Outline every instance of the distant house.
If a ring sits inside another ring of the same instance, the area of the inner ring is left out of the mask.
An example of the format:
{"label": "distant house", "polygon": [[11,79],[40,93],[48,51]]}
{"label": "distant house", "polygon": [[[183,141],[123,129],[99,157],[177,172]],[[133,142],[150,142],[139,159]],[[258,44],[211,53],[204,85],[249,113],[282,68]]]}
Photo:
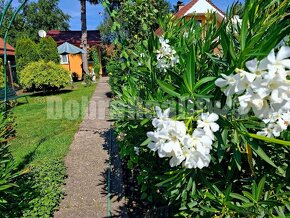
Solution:
{"label": "distant house", "polygon": [[[15,50],[10,44],[6,43],[6,48],[8,60],[15,61]],[[4,57],[4,41],[1,37],[0,39],[0,56],[3,57]]]}
{"label": "distant house", "polygon": [[[178,1],[177,8],[177,13],[173,16],[176,18],[180,18],[184,17],[189,18],[187,19],[193,18],[199,22],[199,23],[204,24],[206,21],[206,14],[209,12],[215,13],[217,22],[218,26],[219,25],[225,17],[225,13],[216,6],[209,0],[191,0],[188,4],[184,5],[182,1]],[[163,35],[163,30],[160,28],[158,28],[155,33],[159,36]]]}
{"label": "distant house", "polygon": [[[8,64],[7,67],[8,67],[7,72],[8,80],[11,85],[14,82],[12,81],[17,81],[16,69],[15,60],[15,49],[10,44],[6,43],[6,51]],[[4,41],[1,37],[0,40],[0,56],[2,59],[3,61],[4,57]],[[4,73],[2,72],[0,72],[0,73]]]}
{"label": "distant house", "polygon": [[[81,38],[82,32],[80,31],[65,31],[55,30],[52,30],[48,31],[47,35],[52,37],[56,42],[58,46],[66,42],[67,42],[74,45],[78,47],[81,47]],[[62,65],[69,70],[69,69],[79,77],[77,78],[81,80],[83,71],[82,66],[82,59],[81,54],[77,54],[73,55],[72,54],[68,54],[66,55],[62,55],[60,56]],[[87,49],[88,51],[93,48],[97,48],[98,49],[99,57],[99,62],[101,65],[101,51],[100,53],[101,45],[101,40],[100,31],[98,30],[88,30],[87,33],[87,43],[88,47]],[[89,70],[91,73],[93,66],[93,61],[89,61]],[[102,74],[102,67],[100,67],[100,72],[94,72]],[[70,60],[70,63],[68,63],[68,60]]]}

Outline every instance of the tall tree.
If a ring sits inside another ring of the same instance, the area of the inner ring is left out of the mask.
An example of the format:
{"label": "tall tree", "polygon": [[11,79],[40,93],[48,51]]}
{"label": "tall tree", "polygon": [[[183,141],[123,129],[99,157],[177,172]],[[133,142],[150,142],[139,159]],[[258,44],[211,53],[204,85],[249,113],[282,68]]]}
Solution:
{"label": "tall tree", "polygon": [[39,0],[36,2],[32,2],[24,7],[23,12],[24,16],[27,21],[25,24],[25,28],[29,33],[30,36],[38,37],[36,32],[40,29],[46,30],[45,31],[53,29],[64,30],[68,30],[69,28],[69,24],[68,24],[70,17],[68,14],[63,13],[63,11],[58,7],[59,1],[60,0]]}
{"label": "tall tree", "polygon": [[[58,6],[59,0],[38,0],[37,2],[33,2],[29,3],[29,2],[24,6],[23,11],[17,15],[15,22],[9,33],[9,43],[15,46],[16,38],[23,37],[23,36],[28,37],[33,40],[38,40],[39,38],[37,32],[41,29],[45,30],[45,31],[53,29],[64,30],[69,30],[69,22],[70,16],[64,13]],[[10,6],[8,13],[4,22],[4,26],[8,24],[9,20],[12,16],[16,9]],[[0,15],[4,8],[4,0],[0,0]],[[5,28],[1,28],[0,31],[2,38]]]}
{"label": "tall tree", "polygon": [[[170,13],[170,3],[166,0],[138,0],[124,1],[115,1],[115,5],[111,2],[110,6],[114,9],[117,13],[115,20],[120,25],[119,33],[128,41],[129,45],[133,46],[134,44],[147,37],[150,33],[158,28],[158,18],[163,18]],[[102,40],[106,43],[111,43],[116,36],[116,32],[112,32],[111,29],[114,24],[109,16],[106,14],[105,18],[101,25],[97,27],[101,30]]]}
{"label": "tall tree", "polygon": [[99,2],[99,0],[80,0],[81,6],[81,28],[82,32],[81,41],[81,45],[82,49],[86,52],[83,54],[82,55],[83,65],[83,69],[85,73],[88,73],[88,69],[87,52],[87,29],[86,12],[86,3],[87,1],[92,4],[98,4]]}

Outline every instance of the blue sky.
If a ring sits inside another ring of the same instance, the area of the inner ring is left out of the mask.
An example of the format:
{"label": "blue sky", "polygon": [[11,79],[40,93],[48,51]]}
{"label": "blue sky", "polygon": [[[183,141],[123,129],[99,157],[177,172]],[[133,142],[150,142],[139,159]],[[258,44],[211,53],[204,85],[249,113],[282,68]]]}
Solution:
{"label": "blue sky", "polygon": [[[80,20],[80,4],[79,0],[60,0],[59,7],[66,13],[67,13],[71,15],[70,25],[70,29],[73,30],[80,30],[81,23]],[[97,27],[101,22],[103,18],[102,14],[103,10],[102,6],[100,4],[98,5],[91,5],[87,2],[87,29],[90,30],[95,30]],[[227,7],[231,5],[235,0],[212,0],[213,3],[221,9],[221,10],[226,11]],[[170,5],[175,5],[178,0],[170,0],[168,1],[172,4]],[[184,0],[185,4],[189,2],[191,0]]]}

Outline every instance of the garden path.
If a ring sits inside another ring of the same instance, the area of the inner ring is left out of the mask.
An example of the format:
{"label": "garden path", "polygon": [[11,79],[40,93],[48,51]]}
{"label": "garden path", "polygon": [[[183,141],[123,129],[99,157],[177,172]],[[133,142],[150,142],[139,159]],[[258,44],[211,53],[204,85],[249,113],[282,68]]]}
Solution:
{"label": "garden path", "polygon": [[[112,140],[112,134],[111,123],[106,120],[109,103],[109,99],[106,95],[110,90],[107,77],[101,77],[91,100],[85,117],[80,126],[79,130],[76,134],[73,143],[71,144],[69,152],[65,159],[65,164],[67,168],[68,176],[66,180],[65,191],[65,196],[60,205],[59,211],[55,211],[54,218],[95,218],[108,217],[111,210],[111,217],[125,217],[125,205],[121,166],[121,162],[118,156],[118,149],[114,140],[110,147],[110,137]],[[110,178],[109,195],[108,193],[108,163],[110,163]]]}

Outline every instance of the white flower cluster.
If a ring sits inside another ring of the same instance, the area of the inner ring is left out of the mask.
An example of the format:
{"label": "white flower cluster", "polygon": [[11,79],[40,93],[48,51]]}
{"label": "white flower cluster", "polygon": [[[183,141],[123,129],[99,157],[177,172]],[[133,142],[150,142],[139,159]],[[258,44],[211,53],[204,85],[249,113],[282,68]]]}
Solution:
{"label": "white flower cluster", "polygon": [[247,71],[236,69],[237,74],[232,74],[228,76],[222,74],[222,78],[217,79],[215,83],[218,87],[222,87],[226,96],[238,95],[239,107],[239,113],[243,115],[248,113],[252,110],[254,112],[255,116],[263,120],[269,126],[261,132],[258,133],[270,137],[273,135],[278,137],[283,130],[287,129],[289,121],[286,117],[289,116],[290,104],[290,82],[287,77],[290,75],[290,47],[282,46],[276,55],[273,49],[266,58],[260,61],[256,59],[246,62]]}
{"label": "white flower cluster", "polygon": [[167,69],[171,68],[169,67],[174,67],[178,62],[179,64],[179,56],[177,55],[175,50],[168,44],[170,40],[166,39],[162,38],[163,37],[159,38],[159,41],[161,45],[160,49],[156,51],[157,55],[157,67],[165,72],[167,72]]}
{"label": "white flower cluster", "polygon": [[211,113],[202,113],[199,120],[197,122],[197,127],[194,131],[192,135],[188,134],[187,132],[185,123],[181,121],[176,121],[169,118],[170,109],[165,110],[163,113],[159,107],[156,107],[157,117],[153,119],[152,123],[155,128],[155,132],[148,132],[147,135],[151,142],[147,145],[153,152],[157,151],[160,158],[166,157],[170,158],[170,166],[173,167],[177,166],[181,164],[186,168],[192,169],[193,168],[197,168],[201,169],[204,167],[208,167],[211,159],[210,152],[211,151],[214,138],[213,132],[219,131],[219,125],[214,122],[218,120],[218,115]]}
{"label": "white flower cluster", "polygon": [[275,112],[275,113],[268,115],[270,116],[266,119],[263,119],[263,122],[267,124],[267,127],[262,129],[262,131],[257,132],[258,135],[262,135],[268,137],[279,137],[282,131],[287,130],[288,126],[290,122],[290,112],[288,111],[289,112],[281,113]]}

